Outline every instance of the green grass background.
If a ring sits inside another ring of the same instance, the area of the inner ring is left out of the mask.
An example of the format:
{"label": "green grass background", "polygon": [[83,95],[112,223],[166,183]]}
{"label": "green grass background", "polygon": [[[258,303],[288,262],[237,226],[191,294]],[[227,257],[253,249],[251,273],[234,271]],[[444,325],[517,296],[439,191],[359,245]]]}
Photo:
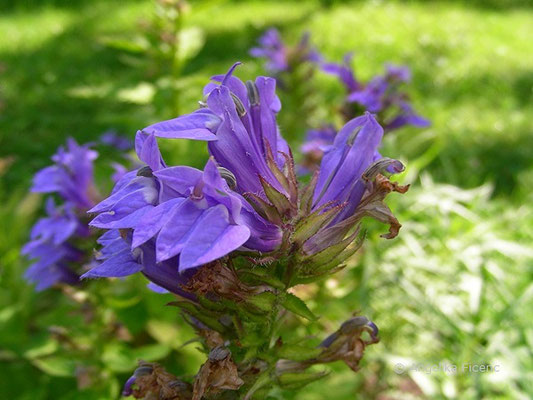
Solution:
{"label": "green grass background", "polygon": [[[264,28],[275,26],[293,43],[307,29],[317,47],[327,58],[339,60],[346,51],[355,51],[356,74],[365,80],[382,69],[383,62],[407,63],[413,70],[413,82],[410,89],[415,107],[434,124],[428,130],[405,129],[386,138],[382,154],[401,159],[409,166],[402,180],[413,185],[407,195],[392,197],[391,206],[404,226],[399,237],[391,242],[378,238],[384,227],[367,223],[370,235],[361,253],[337,279],[328,280],[318,292],[303,292],[314,312],[321,316],[321,327],[308,332],[320,336],[332,331],[355,310],[367,315],[381,327],[382,343],[369,348],[358,375],[339,363],[330,376],[296,394],[277,390],[270,396],[277,399],[530,399],[533,395],[533,244],[533,199],[530,188],[533,182],[533,4],[529,1],[296,1],[210,1],[195,1],[185,24],[202,28],[206,43],[197,56],[184,65],[179,101],[181,113],[193,110],[208,76],[224,72],[236,59],[245,63],[237,72],[244,80],[264,71],[246,54]],[[139,20],[150,18],[154,5],[148,1],[55,1],[0,2],[0,390],[4,399],[117,399],[121,384],[133,369],[137,358],[158,360],[177,374],[194,374],[203,359],[192,345],[180,347],[192,335],[175,311],[163,305],[172,298],[149,293],[140,277],[114,282],[89,282],[89,288],[73,296],[54,290],[37,294],[20,278],[28,263],[19,254],[30,227],[40,211],[41,197],[26,194],[34,171],[47,165],[56,148],[70,135],[82,142],[94,140],[106,129],[116,129],[132,138],[137,129],[171,116],[165,106],[170,101],[163,81],[147,68],[133,65],[126,55],[104,44],[109,37],[133,38],[139,33]],[[410,365],[481,363],[501,366],[499,373],[393,372],[398,362]],[[201,145],[181,142],[162,144],[165,153],[173,162],[202,167],[207,157]],[[315,98],[325,114],[343,93],[333,78],[318,74]],[[295,146],[301,139],[300,132],[287,132]],[[299,119],[287,108],[283,118]],[[109,187],[103,171],[97,178]],[[103,149],[104,161],[111,151]]]}

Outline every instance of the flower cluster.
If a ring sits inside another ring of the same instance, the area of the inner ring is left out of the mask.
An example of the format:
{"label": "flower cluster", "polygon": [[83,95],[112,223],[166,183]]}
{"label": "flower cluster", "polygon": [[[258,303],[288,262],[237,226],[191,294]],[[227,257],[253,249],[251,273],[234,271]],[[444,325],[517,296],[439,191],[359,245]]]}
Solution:
{"label": "flower cluster", "polygon": [[[386,65],[386,72],[382,75],[378,75],[365,84],[358,81],[351,68],[352,55],[347,53],[342,64],[322,62],[321,67],[324,72],[337,76],[348,93],[341,109],[342,117],[346,121],[363,112],[369,112],[374,114],[386,133],[400,128],[409,125],[421,128],[429,126],[430,122],[416,113],[409,101],[407,93],[401,91],[402,84],[409,82],[412,77],[408,68],[396,66],[390,64]],[[309,130],[303,145],[300,149],[303,157],[301,173],[316,171],[324,154],[334,142],[336,135],[334,127],[330,125],[324,125],[322,128]]]}
{"label": "flower cluster", "polygon": [[[299,248],[301,256],[311,259],[313,255],[339,242],[355,224],[338,225],[353,216],[369,186],[362,175],[379,157],[377,150],[384,131],[370,113],[351,121],[340,131],[322,163],[320,171],[311,187],[305,205],[300,195],[291,153],[276,124],[276,115],[282,106],[275,92],[275,79],[262,77],[244,83],[232,75],[236,63],[226,75],[214,77],[204,90],[205,101],[200,109],[190,114],[152,125],[137,133],[136,150],[138,157],[147,165],[125,175],[118,182],[111,196],[88,211],[97,215],[89,225],[109,230],[100,240],[104,246],[100,255],[105,262],[86,273],[84,277],[124,276],[140,271],[157,285],[178,294],[188,271],[213,262],[237,250],[261,259],[265,253],[277,259],[289,249]],[[211,157],[202,171],[186,166],[167,166],[160,153],[157,142],[158,138],[206,140]],[[395,162],[396,173],[403,168],[399,162]],[[360,210],[359,219],[367,212]]]}
{"label": "flower cluster", "polygon": [[[347,119],[359,113],[361,109],[377,114],[379,120],[386,132],[401,128],[406,125],[410,125],[421,128],[429,126],[430,122],[416,113],[410,103],[407,93],[402,90],[402,85],[411,81],[411,72],[407,67],[386,64],[384,74],[376,76],[366,83],[359,82],[353,73],[351,66],[352,54],[348,53],[341,64],[324,62],[320,65],[324,72],[337,76],[347,91],[345,111]],[[354,104],[360,107],[348,107]]]}
{"label": "flower cluster", "polygon": [[120,151],[127,151],[129,150],[134,146],[130,139],[118,134],[115,130],[110,130],[103,133],[99,138],[99,142],[103,144],[114,148]]}
{"label": "flower cluster", "polygon": [[79,146],[74,139],[69,139],[66,147],[60,147],[56,155],[52,157],[54,165],[44,168],[35,175],[32,188],[32,192],[49,193],[56,193],[63,203],[57,207],[52,197],[48,198],[45,209],[48,217],[38,220],[31,231],[30,242],[23,247],[22,252],[30,258],[36,260],[27,270],[25,276],[30,282],[35,283],[37,290],[43,290],[60,282],[74,284],[78,282],[78,274],[69,266],[84,260],[84,253],[74,245],[77,240],[89,237],[89,229],[83,221],[86,212],[94,203],[93,162],[98,154],[87,146]]}
{"label": "flower cluster", "polygon": [[253,47],[250,51],[250,55],[257,58],[262,58],[266,59],[266,67],[269,72],[276,75],[282,72],[292,71],[298,66],[306,62],[316,62],[320,61],[322,57],[310,44],[310,36],[307,32],[302,36],[298,44],[293,47],[288,46],[282,41],[281,36],[278,30],[274,28],[269,28],[258,40],[259,47]]}
{"label": "flower cluster", "polygon": [[[289,99],[295,97],[293,102],[301,108],[302,118],[307,121],[310,115],[316,114],[314,109],[312,87],[309,82],[316,69],[337,77],[347,92],[341,107],[336,108],[340,111],[340,117],[345,123],[366,111],[373,114],[386,133],[409,125],[421,128],[429,126],[431,122],[416,113],[410,102],[408,94],[402,88],[411,81],[411,73],[407,67],[385,64],[385,73],[374,77],[367,82],[363,82],[357,79],[352,68],[353,53],[347,53],[340,63],[326,61],[315,48],[311,46],[309,34],[305,34],[298,45],[292,48],[283,42],[277,29],[271,28],[264,33],[259,40],[260,47],[251,48],[250,55],[267,59],[266,69],[275,75],[280,86],[288,92]],[[330,124],[323,124],[318,128],[309,129],[304,142],[300,149],[303,158],[299,166],[298,173],[303,174],[317,171],[323,155],[333,144],[336,134],[336,128]],[[287,75],[286,72],[293,72],[301,65],[309,66],[298,80],[298,74]],[[317,126],[317,121],[309,120],[309,126]]]}

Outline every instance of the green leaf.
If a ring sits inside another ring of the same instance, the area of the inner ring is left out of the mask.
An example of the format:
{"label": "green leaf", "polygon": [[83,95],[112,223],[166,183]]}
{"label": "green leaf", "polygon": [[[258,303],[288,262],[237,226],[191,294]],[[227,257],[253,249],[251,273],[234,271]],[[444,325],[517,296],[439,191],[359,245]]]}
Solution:
{"label": "green leaf", "polygon": [[192,27],[190,28],[184,29],[179,32],[178,36],[179,48],[178,46],[177,58],[182,62],[189,60],[195,57],[200,51],[204,45],[205,41],[205,37],[204,32],[200,29],[196,27]]}
{"label": "green leaf", "polygon": [[272,311],[274,304],[276,300],[276,296],[274,293],[267,291],[259,294],[251,297],[247,302],[253,305],[261,310],[261,311],[268,312]]}
{"label": "green leaf", "polygon": [[245,193],[244,196],[250,203],[257,212],[264,218],[270,221],[275,224],[280,225],[282,222],[282,218],[277,208],[267,202],[257,195],[253,193]]}
{"label": "green leaf", "polygon": [[121,373],[130,372],[134,369],[137,364],[137,358],[132,354],[132,350],[127,346],[122,344],[116,343],[111,343],[105,347],[102,356],[102,360],[105,365],[112,371]]}
{"label": "green leaf", "polygon": [[139,348],[132,351],[132,356],[137,359],[141,359],[147,361],[156,361],[161,359],[167,356],[171,351],[170,347],[164,344],[153,344],[151,345],[147,345]]}
{"label": "green leaf", "polygon": [[34,359],[50,355],[58,350],[58,342],[49,338],[46,340],[35,344],[24,352],[24,357],[28,359]]}
{"label": "green leaf", "polygon": [[260,389],[265,387],[269,385],[271,385],[271,381],[268,369],[260,375],[255,382],[250,388],[246,394],[243,400],[248,400],[252,399],[252,396]]}
{"label": "green leaf", "polygon": [[309,309],[303,300],[294,295],[290,293],[287,293],[282,303],[283,307],[292,312],[311,321],[315,321],[318,319]]}
{"label": "green leaf", "polygon": [[219,332],[225,331],[224,327],[217,319],[213,314],[209,315],[208,310],[199,307],[191,302],[187,301],[177,301],[168,303],[168,305],[176,306],[180,308],[188,314],[194,317],[206,325],[210,328]]}
{"label": "green leaf", "polygon": [[154,319],[147,322],[146,328],[148,332],[157,342],[171,346],[177,349],[181,345],[179,341],[180,334],[178,326],[169,322]]}
{"label": "green leaf", "polygon": [[71,358],[56,356],[53,357],[50,357],[32,360],[32,364],[47,374],[52,376],[61,377],[71,377],[75,375],[75,361]]}
{"label": "green leaf", "polygon": [[310,383],[314,382],[328,375],[330,373],[327,371],[322,371],[318,372],[313,372],[291,373],[287,373],[282,375],[278,377],[278,381],[280,386],[285,389],[298,389],[303,387]]}
{"label": "green leaf", "polygon": [[114,49],[131,53],[143,53],[150,48],[150,43],[146,39],[140,36],[130,40],[129,39],[113,38],[107,37],[101,38],[100,42],[109,47]]}
{"label": "green leaf", "polygon": [[151,103],[157,91],[155,87],[152,83],[146,82],[139,82],[136,86],[128,88],[124,88],[117,91],[116,96],[118,100],[123,102],[144,105]]}
{"label": "green leaf", "polygon": [[322,351],[322,349],[314,347],[310,347],[296,344],[285,344],[280,348],[278,349],[276,353],[279,358],[291,360],[296,361],[302,361],[314,358],[318,356]]}
{"label": "green leaf", "polygon": [[311,211],[313,201],[313,197],[316,186],[318,179],[318,174],[319,173],[315,172],[312,177],[309,183],[303,188],[300,203],[300,212],[303,216],[307,216]]}
{"label": "green leaf", "polygon": [[276,208],[280,215],[285,216],[291,209],[291,205],[289,199],[284,194],[280,192],[269,183],[263,177],[259,176],[260,181],[264,190],[265,194],[268,199],[274,206]]}

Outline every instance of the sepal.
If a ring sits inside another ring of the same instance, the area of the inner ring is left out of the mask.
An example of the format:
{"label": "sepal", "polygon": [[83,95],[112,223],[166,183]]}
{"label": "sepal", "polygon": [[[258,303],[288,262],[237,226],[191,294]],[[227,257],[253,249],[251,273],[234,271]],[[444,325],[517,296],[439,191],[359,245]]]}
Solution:
{"label": "sepal", "polygon": [[293,242],[300,246],[319,231],[322,228],[332,221],[346,205],[344,204],[333,206],[333,202],[325,204],[309,215],[302,219],[296,224],[292,239]]}
{"label": "sepal", "polygon": [[275,208],[279,214],[283,218],[291,218],[294,214],[294,207],[291,203],[290,199],[284,194],[279,191],[273,186],[265,179],[261,176],[258,176],[266,197]]}
{"label": "sepal", "polygon": [[314,193],[317,185],[319,175],[317,170],[313,175],[309,183],[303,188],[301,196],[300,201],[299,207],[300,215],[305,216],[310,214],[312,209]]}

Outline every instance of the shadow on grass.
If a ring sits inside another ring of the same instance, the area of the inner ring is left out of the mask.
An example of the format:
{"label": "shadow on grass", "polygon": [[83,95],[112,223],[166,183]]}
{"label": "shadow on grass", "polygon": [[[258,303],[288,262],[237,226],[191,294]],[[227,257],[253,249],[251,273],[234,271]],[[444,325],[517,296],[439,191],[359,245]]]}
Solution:
{"label": "shadow on grass", "polygon": [[490,182],[494,182],[494,195],[500,197],[511,197],[518,186],[524,184],[520,180],[521,173],[533,170],[533,150],[530,145],[531,140],[529,135],[525,132],[513,138],[509,138],[500,132],[492,132],[483,140],[477,140],[468,144],[457,138],[450,139],[442,150],[440,155],[427,168],[438,181],[450,183],[463,188],[472,188]]}
{"label": "shadow on grass", "polygon": [[2,154],[14,155],[17,159],[5,177],[7,184],[16,182],[24,175],[28,176],[32,171],[43,166],[59,144],[63,143],[66,136],[74,136],[80,141],[94,140],[103,130],[113,127],[123,130],[130,131],[136,122],[136,118],[139,114],[139,107],[132,104],[116,102],[112,96],[102,96],[79,98],[69,95],[69,90],[81,86],[110,85],[109,93],[114,94],[118,88],[142,80],[142,75],[137,71],[123,66],[112,51],[94,43],[94,35],[81,24],[76,23],[74,28],[69,29],[46,43],[36,51],[4,55],[3,60],[6,66],[6,105],[3,118]]}
{"label": "shadow on grass", "polygon": [[[55,8],[72,9],[78,9],[89,6],[94,5],[94,0],[3,0],[2,8],[4,12],[7,11],[25,11],[51,7]],[[120,0],[125,3],[140,2],[144,0]]]}
{"label": "shadow on grass", "polygon": [[[398,3],[409,4],[417,3],[422,5],[441,4],[449,3],[466,7],[489,10],[502,11],[516,9],[528,9],[533,8],[533,3],[529,0],[397,0]],[[327,8],[332,7],[338,4],[346,4],[370,2],[367,0],[321,0],[320,2],[323,7]]]}
{"label": "shadow on grass", "polygon": [[[133,135],[135,131],[154,118],[161,118],[153,104],[142,105],[118,101],[116,94],[120,89],[134,87],[142,81],[154,81],[158,77],[150,77],[143,68],[128,66],[120,61],[121,53],[104,46],[98,42],[99,37],[105,33],[98,29],[97,20],[106,9],[96,12],[85,12],[91,5],[88,1],[77,4],[79,10],[71,26],[47,41],[36,50],[20,51],[0,55],[5,68],[2,78],[6,80],[2,121],[3,127],[0,133],[0,154],[14,156],[16,160],[2,180],[8,186],[29,184],[29,178],[35,171],[49,163],[49,159],[59,145],[63,144],[67,136],[72,136],[82,143],[94,140],[104,131],[111,128]],[[260,31],[249,24],[228,31],[220,32],[207,31],[206,45],[197,57],[185,67],[184,76],[208,65],[222,65],[224,70],[235,61],[249,59],[248,50],[256,41]],[[89,91],[84,95],[73,95],[73,91]],[[285,24],[298,22],[289,20]]]}
{"label": "shadow on grass", "polygon": [[444,4],[449,3],[473,8],[500,11],[515,9],[528,9],[533,8],[533,3],[529,0],[449,0],[445,1],[441,0],[399,0],[400,3],[418,3],[426,5],[431,3]]}

